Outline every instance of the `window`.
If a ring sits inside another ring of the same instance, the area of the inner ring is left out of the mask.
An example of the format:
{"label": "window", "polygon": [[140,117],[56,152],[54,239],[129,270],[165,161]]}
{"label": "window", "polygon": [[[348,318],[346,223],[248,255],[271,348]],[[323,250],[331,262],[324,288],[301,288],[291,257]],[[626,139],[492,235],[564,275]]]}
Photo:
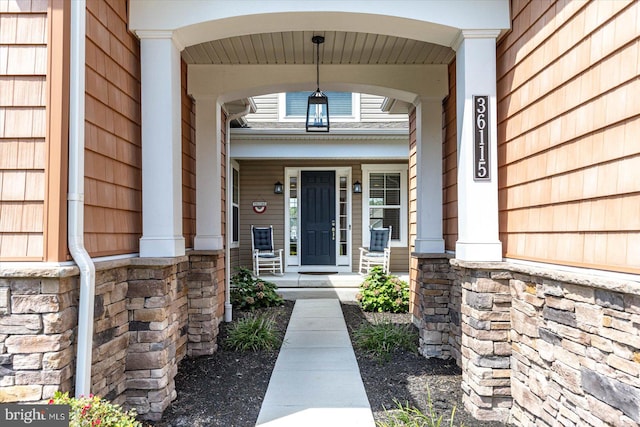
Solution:
{"label": "window", "polygon": [[[323,92],[329,99],[329,111],[331,120],[348,121],[353,121],[358,119],[359,113],[359,94],[355,94],[348,92]],[[280,105],[280,118],[286,121],[304,121],[307,109],[307,101],[311,92],[293,92],[281,94],[279,101]]]}
{"label": "window", "polygon": [[239,166],[234,162],[232,165],[232,195],[231,199],[232,221],[232,245],[239,245]]}
{"label": "window", "polygon": [[366,240],[369,236],[368,228],[373,227],[377,228],[392,226],[392,246],[407,246],[408,242],[407,235],[408,226],[407,211],[407,165],[362,165],[364,182],[363,201],[363,244],[369,244]]}

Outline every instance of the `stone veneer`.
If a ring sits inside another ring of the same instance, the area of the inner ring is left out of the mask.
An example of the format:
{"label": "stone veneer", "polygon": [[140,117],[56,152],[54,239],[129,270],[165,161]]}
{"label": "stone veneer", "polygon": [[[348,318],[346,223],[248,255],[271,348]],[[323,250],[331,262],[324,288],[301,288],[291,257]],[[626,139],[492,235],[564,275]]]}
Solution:
{"label": "stone veneer", "polygon": [[3,266],[0,282],[0,402],[36,402],[52,397],[57,389],[71,390],[74,371],[75,349],[75,335],[77,326],[78,270],[74,267],[12,270]]}
{"label": "stone veneer", "polygon": [[425,254],[417,261],[417,280],[418,286],[414,286],[417,296],[417,312],[420,317],[416,320],[420,326],[420,341],[419,350],[422,355],[428,358],[438,358],[447,359],[452,357],[458,361],[460,357],[460,310],[461,294],[460,287],[453,286],[455,275],[450,266],[450,257],[442,254],[433,255]]}
{"label": "stone veneer", "polygon": [[[215,352],[219,321],[223,313],[224,291],[224,253],[220,251],[195,251],[181,258],[133,258],[97,263],[92,370],[92,392],[117,403],[133,406],[144,419],[158,420],[163,411],[176,396],[174,380],[179,362],[187,355],[196,356]],[[24,268],[12,270],[3,267],[0,288],[0,402],[42,401],[51,397],[56,390],[72,391],[75,369],[79,272],[76,267]]]}
{"label": "stone veneer", "polygon": [[640,426],[640,283],[628,280],[617,280],[509,263],[471,263],[434,255],[414,254],[418,259],[417,289],[420,317],[421,353],[427,357],[454,357],[463,370],[462,381],[464,407],[479,419],[507,421],[519,425],[601,425]]}

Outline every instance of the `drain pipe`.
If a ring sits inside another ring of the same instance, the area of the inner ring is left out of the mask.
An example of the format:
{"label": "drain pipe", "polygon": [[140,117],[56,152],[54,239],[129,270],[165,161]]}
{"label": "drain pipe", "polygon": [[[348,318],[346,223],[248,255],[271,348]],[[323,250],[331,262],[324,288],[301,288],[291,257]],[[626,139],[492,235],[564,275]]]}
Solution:
{"label": "drain pipe", "polygon": [[[224,320],[227,323],[232,321],[232,306],[230,298],[231,280],[231,260],[230,251],[232,240],[232,229],[230,233],[229,225],[233,226],[232,223],[233,219],[232,212],[232,198],[231,189],[233,177],[232,172],[230,154],[230,125],[232,121],[251,113],[251,102],[249,102],[243,111],[233,114],[228,114],[226,122],[226,142],[227,146],[226,153],[226,169],[227,185],[226,183],[227,216],[226,245],[227,249],[225,252],[225,272],[226,270],[225,287]],[[231,185],[228,184],[231,180]]]}
{"label": "drain pipe", "polygon": [[95,266],[84,246],[84,174],[85,76],[86,0],[76,0],[71,3],[70,100],[69,131],[69,167],[68,190],[68,246],[72,257],[80,271],[80,294],[78,320],[75,392],[76,397],[90,395],[91,379],[93,324],[95,289]]}

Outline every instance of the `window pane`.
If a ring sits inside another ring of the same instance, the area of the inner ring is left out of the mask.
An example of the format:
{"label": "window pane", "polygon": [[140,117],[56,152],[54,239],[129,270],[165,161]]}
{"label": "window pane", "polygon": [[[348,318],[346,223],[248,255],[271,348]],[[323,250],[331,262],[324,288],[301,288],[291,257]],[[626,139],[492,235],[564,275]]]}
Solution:
{"label": "window pane", "polygon": [[386,188],[390,188],[399,189],[400,187],[400,174],[398,173],[388,173],[390,174],[385,174],[385,182]]}
{"label": "window pane", "polygon": [[370,211],[370,218],[373,219],[382,219],[384,216],[384,209],[382,208],[371,208]]}
{"label": "window pane", "polygon": [[383,224],[383,220],[381,219],[370,219],[370,227],[375,228],[380,228],[384,226]]}
{"label": "window pane", "polygon": [[373,173],[371,174],[370,175],[370,187],[372,190],[375,189],[383,189],[384,187],[384,174],[378,173]]}
{"label": "window pane", "polygon": [[234,168],[232,174],[233,172],[232,195],[232,201],[235,205],[239,203],[239,174],[238,170]]}
{"label": "window pane", "polygon": [[297,188],[297,177],[289,177],[289,189],[290,193],[289,204],[289,223],[290,231],[289,254],[293,256],[297,255],[297,246],[298,232],[297,228],[298,220],[298,211]]}
{"label": "window pane", "polygon": [[392,208],[384,209],[384,227],[392,226],[392,239],[396,240],[399,239],[400,221],[400,209]]}
{"label": "window pane", "polygon": [[[337,116],[353,116],[352,99],[352,92],[324,92],[329,101],[329,109],[330,117]],[[286,94],[286,116],[295,116],[306,117],[307,103],[309,95],[313,92],[295,92]]]}
{"label": "window pane", "polygon": [[386,190],[385,205],[400,205],[400,190]]}
{"label": "window pane", "polygon": [[234,242],[238,242],[239,240],[239,210],[238,206],[233,206],[232,209],[233,224],[232,225],[232,241]]}

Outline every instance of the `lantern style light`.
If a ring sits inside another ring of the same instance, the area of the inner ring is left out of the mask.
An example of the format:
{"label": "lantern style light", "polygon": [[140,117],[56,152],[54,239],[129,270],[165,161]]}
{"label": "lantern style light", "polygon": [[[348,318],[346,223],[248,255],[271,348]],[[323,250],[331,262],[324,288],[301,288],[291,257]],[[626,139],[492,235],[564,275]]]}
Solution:
{"label": "lantern style light", "polygon": [[283,184],[279,181],[277,181],[274,185],[274,194],[282,194],[283,192]]}
{"label": "lantern style light", "polygon": [[312,41],[316,46],[316,63],[317,89],[308,98],[306,121],[306,132],[329,132],[329,110],[328,97],[319,89],[319,45],[324,42],[324,37],[317,35],[312,37]]}
{"label": "lantern style light", "polygon": [[357,194],[361,194],[362,192],[362,184],[359,182],[361,181],[356,181],[353,185],[353,193]]}

